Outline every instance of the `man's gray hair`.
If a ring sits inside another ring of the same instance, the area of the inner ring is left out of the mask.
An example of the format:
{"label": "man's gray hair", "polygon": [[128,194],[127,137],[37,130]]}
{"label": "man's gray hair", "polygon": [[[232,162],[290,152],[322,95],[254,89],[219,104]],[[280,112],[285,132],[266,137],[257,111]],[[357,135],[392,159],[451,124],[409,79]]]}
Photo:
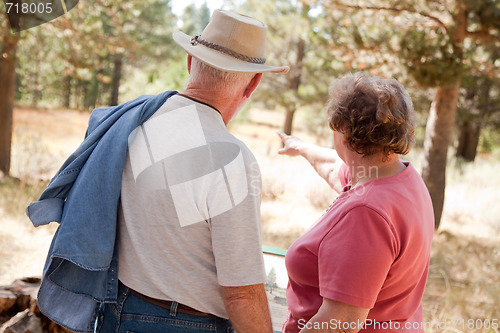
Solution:
{"label": "man's gray hair", "polygon": [[226,93],[231,93],[245,85],[247,85],[256,73],[229,72],[220,70],[210,66],[199,60],[193,57],[191,63],[191,72],[189,78],[189,83],[196,83],[204,87],[208,87],[213,90],[220,90],[228,92]]}

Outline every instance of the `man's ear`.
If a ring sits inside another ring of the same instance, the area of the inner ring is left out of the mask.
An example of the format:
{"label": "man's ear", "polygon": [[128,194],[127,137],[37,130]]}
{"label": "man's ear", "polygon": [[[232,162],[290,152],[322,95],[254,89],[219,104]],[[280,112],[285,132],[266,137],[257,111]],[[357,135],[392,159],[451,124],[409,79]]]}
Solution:
{"label": "man's ear", "polygon": [[252,94],[260,83],[262,77],[262,73],[256,73],[252,79],[247,86],[244,92],[244,97],[249,98],[250,98]]}
{"label": "man's ear", "polygon": [[188,72],[190,75],[191,68],[192,56],[188,54],[187,59],[187,66]]}

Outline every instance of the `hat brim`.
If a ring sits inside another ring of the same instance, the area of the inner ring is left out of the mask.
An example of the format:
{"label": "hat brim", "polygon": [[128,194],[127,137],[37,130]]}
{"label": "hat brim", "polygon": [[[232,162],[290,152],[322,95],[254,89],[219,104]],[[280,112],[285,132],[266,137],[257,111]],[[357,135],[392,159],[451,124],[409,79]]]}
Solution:
{"label": "hat brim", "polygon": [[265,72],[285,74],[289,71],[289,66],[284,66],[278,67],[252,63],[241,60],[238,59],[200,44],[193,46],[191,42],[192,37],[180,31],[175,31],[173,34],[174,41],[190,55],[211,66],[224,71],[235,72],[261,73]]}

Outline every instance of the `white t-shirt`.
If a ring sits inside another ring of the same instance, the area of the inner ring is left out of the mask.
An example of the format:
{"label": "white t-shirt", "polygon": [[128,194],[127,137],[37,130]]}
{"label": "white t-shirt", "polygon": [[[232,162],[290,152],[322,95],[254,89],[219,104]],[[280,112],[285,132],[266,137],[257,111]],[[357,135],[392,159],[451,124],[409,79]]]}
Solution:
{"label": "white t-shirt", "polygon": [[203,312],[211,313],[224,318],[228,318],[223,302],[219,286],[242,286],[266,282],[262,253],[260,223],[261,179],[258,164],[249,149],[243,143],[228,132],[220,114],[216,109],[183,96],[177,95],[172,97],[146,122],[129,137],[129,149],[123,175],[118,231],[119,278],[125,285],[146,295],[157,299],[174,300]]}

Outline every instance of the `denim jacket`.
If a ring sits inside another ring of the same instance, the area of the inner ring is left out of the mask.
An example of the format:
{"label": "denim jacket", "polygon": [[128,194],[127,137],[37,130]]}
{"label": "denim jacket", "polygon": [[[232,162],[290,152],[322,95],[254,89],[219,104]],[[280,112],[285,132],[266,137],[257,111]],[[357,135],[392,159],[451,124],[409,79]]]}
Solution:
{"label": "denim jacket", "polygon": [[43,272],[42,281],[38,295],[38,304],[41,311],[48,317],[57,323],[73,331],[82,332],[93,332],[95,320],[100,303],[109,302],[116,302],[118,285],[117,256],[115,249],[115,239],[122,175],[127,153],[129,136],[134,129],[146,121],[167,99],[178,92],[168,91],[155,96],[143,96],[119,106],[97,109],[92,112],[85,139],[76,151],[67,159],[38,200],[27,207],[27,214],[35,227],[55,221],[60,223],[51,244]]}

